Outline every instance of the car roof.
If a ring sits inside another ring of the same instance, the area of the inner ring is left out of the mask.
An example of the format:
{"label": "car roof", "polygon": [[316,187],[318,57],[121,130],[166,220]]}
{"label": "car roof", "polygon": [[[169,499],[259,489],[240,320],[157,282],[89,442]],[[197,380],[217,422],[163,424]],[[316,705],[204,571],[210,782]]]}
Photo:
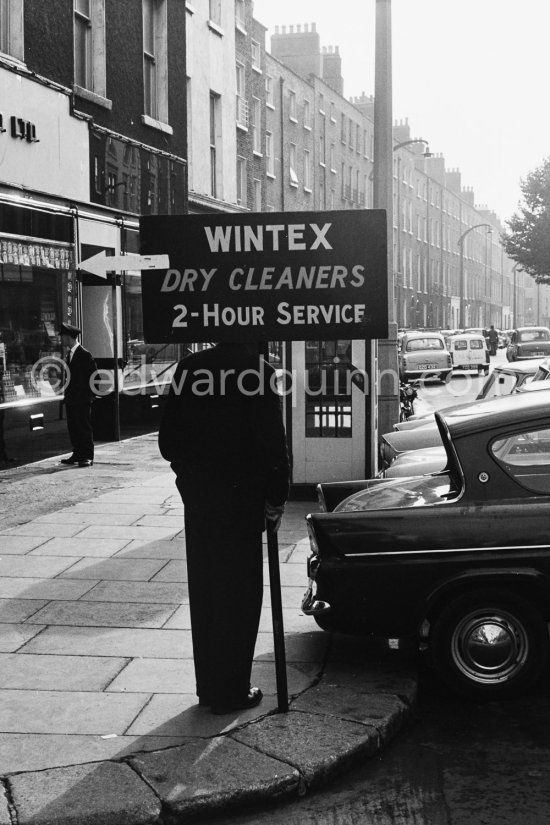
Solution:
{"label": "car roof", "polygon": [[459,408],[448,412],[442,411],[436,411],[435,416],[438,423],[443,422],[453,439],[465,434],[491,429],[510,424],[525,423],[530,420],[550,415],[550,388],[533,393],[515,394],[497,397],[475,403],[465,408]]}
{"label": "car roof", "polygon": [[404,337],[411,338],[439,337],[443,337],[439,331],[431,330],[421,331],[408,332],[404,334]]}
{"label": "car roof", "polygon": [[500,364],[495,365],[494,371],[509,373],[522,373],[534,374],[541,364],[549,360],[548,358],[544,359],[540,357],[538,358],[524,359],[524,360]]}
{"label": "car roof", "polygon": [[545,331],[549,330],[549,327],[540,325],[542,326],[529,326],[517,327],[514,331],[518,332],[529,331],[545,330]]}

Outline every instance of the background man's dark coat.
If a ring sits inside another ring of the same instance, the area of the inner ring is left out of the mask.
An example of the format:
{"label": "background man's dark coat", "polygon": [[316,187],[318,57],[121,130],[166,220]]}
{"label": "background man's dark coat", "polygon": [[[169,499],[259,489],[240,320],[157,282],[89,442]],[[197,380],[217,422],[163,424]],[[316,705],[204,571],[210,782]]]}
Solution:
{"label": "background man's dark coat", "polygon": [[91,379],[97,368],[91,353],[79,344],[70,359],[68,368],[69,380],[64,391],[68,430],[73,450],[73,455],[79,460],[93,460],[94,454],[93,432],[91,421],[91,406],[94,396],[91,385]]}

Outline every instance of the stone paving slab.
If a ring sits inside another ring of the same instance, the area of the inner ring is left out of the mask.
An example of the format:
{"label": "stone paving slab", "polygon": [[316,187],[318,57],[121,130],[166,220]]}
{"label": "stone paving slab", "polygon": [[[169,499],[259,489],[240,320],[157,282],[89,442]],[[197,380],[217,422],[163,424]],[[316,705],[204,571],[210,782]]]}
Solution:
{"label": "stone paving slab", "polygon": [[75,656],[101,656],[159,658],[192,658],[191,631],[141,628],[51,626],[47,628],[25,646],[24,653],[71,654]]}
{"label": "stone paving slab", "polygon": [[75,538],[54,537],[44,541],[40,546],[30,552],[30,556],[46,555],[61,556],[74,556],[76,552],[80,557],[111,557],[126,547],[130,542],[126,539],[103,539],[99,542],[97,539],[85,538],[79,536]]}
{"label": "stone paving slab", "polygon": [[153,558],[176,559],[186,559],[185,543],[183,538],[175,538],[170,540],[140,541],[132,540],[125,545],[117,554],[126,558]]}
{"label": "stone paving slab", "polygon": [[39,823],[51,825],[127,825],[153,825],[158,822],[161,810],[160,801],[146,784],[138,778],[128,765],[105,762],[54,769],[15,776],[10,779],[10,790],[17,813],[17,825],[35,825]]}
{"label": "stone paving slab", "polygon": [[24,626],[20,624],[1,623],[0,626],[0,652],[10,653],[18,650],[27,642],[43,630],[43,625],[34,625]]}
{"label": "stone paving slab", "polygon": [[179,745],[190,740],[190,736],[108,736],[69,734],[5,733],[0,733],[0,775],[10,775],[16,773],[43,770],[51,768],[104,760],[117,760],[134,753],[158,750]]}
{"label": "stone paving slab", "polygon": [[149,581],[165,567],[166,562],[162,560],[144,559],[126,559],[119,557],[105,560],[93,559],[74,559],[71,567],[63,569],[59,574],[59,578],[82,579],[97,579],[111,581]]}
{"label": "stone paving slab", "polygon": [[55,655],[21,655],[17,653],[0,653],[0,690],[9,689],[25,690],[30,686],[37,690],[58,690],[61,686],[64,691],[103,691],[128,663],[128,659],[111,657],[94,657]]}
{"label": "stone paving slab", "polygon": [[51,579],[27,577],[19,577],[9,578],[3,577],[0,581],[0,598],[18,598],[39,599],[74,600],[87,593],[99,582],[88,580],[83,581],[64,579]]}
{"label": "stone paving slab", "polygon": [[177,605],[188,601],[187,588],[184,583],[140,582],[131,583],[121,582],[117,583],[105,582],[97,582],[95,586],[87,590],[85,597],[86,601],[110,601],[117,602],[126,601],[130,602],[161,603]]}
{"label": "stone paving slab", "polygon": [[0,730],[9,733],[47,733],[92,734],[103,735],[124,733],[140,711],[150,698],[148,694],[125,694],[90,692],[77,692],[34,690],[3,690],[0,706]]}
{"label": "stone paving slab", "polygon": [[[73,601],[60,602],[52,601],[48,603],[43,601],[30,602],[38,606],[32,609],[32,614],[27,619],[21,610],[22,619],[31,624],[81,626],[130,628],[134,627],[152,628],[171,627],[169,621],[177,609],[176,605],[150,604],[140,603],[136,604],[128,603]],[[3,608],[0,603],[0,619],[3,615]],[[177,629],[191,629],[189,625]]]}
{"label": "stone paving slab", "polygon": [[286,764],[222,736],[207,742],[192,743],[161,753],[132,758],[130,763],[164,801],[168,810],[181,818],[190,818],[198,815],[207,806],[209,811],[220,810],[227,811],[245,807],[247,803],[277,799],[299,789],[299,777],[298,772]]}
{"label": "stone paving slab", "polygon": [[[0,559],[0,577],[10,577],[48,578],[57,576],[79,561],[79,557],[75,556],[61,558],[54,556],[26,556],[6,557]],[[89,578],[99,578],[97,576]]]}
{"label": "stone paving slab", "polygon": [[0,599],[0,623],[15,623],[22,622],[32,617],[43,607],[48,604],[48,601],[43,599]]}
{"label": "stone paving slab", "polygon": [[8,555],[25,554],[34,549],[40,546],[47,540],[43,537],[38,537],[15,535],[14,534],[8,535],[4,533],[0,538],[0,555]]}

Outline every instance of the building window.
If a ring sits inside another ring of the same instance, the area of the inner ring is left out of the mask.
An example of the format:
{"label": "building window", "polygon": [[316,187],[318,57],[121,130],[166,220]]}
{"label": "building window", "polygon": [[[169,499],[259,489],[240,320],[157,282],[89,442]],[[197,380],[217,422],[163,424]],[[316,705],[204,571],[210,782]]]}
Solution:
{"label": "building window", "polygon": [[252,98],[252,116],[251,120],[252,138],[252,144],[253,152],[261,154],[262,150],[261,139],[261,101],[257,98]]}
{"label": "building window", "polygon": [[245,0],[235,0],[235,18],[237,27],[242,31],[246,33],[246,17]]}
{"label": "building window", "polygon": [[330,150],[330,168],[332,173],[336,173],[337,171],[335,165],[335,145],[331,143]]}
{"label": "building window", "polygon": [[335,103],[331,101],[330,106],[330,118],[333,123],[336,123],[336,114]]}
{"label": "building window", "polygon": [[304,102],[303,114],[304,118],[304,128],[311,129],[311,106],[309,100],[305,99]]}
{"label": "building window", "polygon": [[341,116],[341,141],[344,145],[346,142],[346,117],[343,113]]}
{"label": "building window", "polygon": [[211,184],[211,193],[212,197],[218,197],[220,194],[219,189],[220,183],[218,179],[220,162],[218,149],[220,145],[220,96],[211,92],[210,95],[210,162]]}
{"label": "building window", "polygon": [[325,113],[325,102],[323,93],[319,93],[319,113],[322,115],[326,114]]}
{"label": "building window", "polygon": [[237,176],[237,204],[243,206],[247,206],[247,172],[246,159],[238,155],[237,160],[236,178]]}
{"label": "building window", "polygon": [[245,85],[245,66],[237,61],[236,66],[236,120],[237,126],[243,129],[248,129],[249,119],[249,111],[248,102],[246,98]]}
{"label": "building window", "polygon": [[105,0],[75,0],[74,9],[74,81],[76,86],[104,97],[106,92],[105,30]]}
{"label": "building window", "polygon": [[269,75],[266,75],[265,80],[266,104],[268,106],[274,108],[274,90],[273,77]]}
{"label": "building window", "polygon": [[308,150],[304,150],[304,188],[309,191],[311,191],[312,183],[312,175],[311,152]]}
{"label": "building window", "polygon": [[297,168],[297,149],[296,144],[290,142],[289,149],[289,168],[290,184],[297,187],[299,182],[296,170]]}
{"label": "building window", "polygon": [[24,51],[23,0],[0,0],[0,52],[21,61],[24,61]]}
{"label": "building window", "polygon": [[295,122],[297,122],[297,110],[296,93],[290,89],[289,94],[289,118]]}
{"label": "building window", "polygon": [[325,185],[324,180],[321,179],[319,182],[319,207],[322,211],[326,208],[325,197]]}
{"label": "building window", "polygon": [[260,179],[255,178],[253,182],[254,205],[253,210],[256,212],[262,212],[262,183]]}
{"label": "building window", "polygon": [[209,21],[220,27],[221,27],[221,0],[209,0]]}
{"label": "building window", "polygon": [[252,67],[255,71],[261,72],[261,53],[260,44],[252,39],[251,44],[251,57]]}
{"label": "building window", "polygon": [[144,82],[144,111],[145,115],[157,121],[168,122],[167,43],[167,35],[166,0],[143,0],[143,38]]}
{"label": "building window", "polygon": [[265,141],[266,169],[266,174],[272,177],[275,177],[274,155],[273,152],[273,134],[270,132],[266,132]]}

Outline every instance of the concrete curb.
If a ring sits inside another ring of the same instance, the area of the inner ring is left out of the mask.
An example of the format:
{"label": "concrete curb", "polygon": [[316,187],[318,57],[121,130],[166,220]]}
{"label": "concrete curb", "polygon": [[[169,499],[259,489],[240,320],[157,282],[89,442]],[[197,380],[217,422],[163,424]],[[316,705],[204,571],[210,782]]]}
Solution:
{"label": "concrete curb", "polygon": [[326,682],[309,689],[292,702],[288,713],[269,715],[212,738],[198,738],[183,745],[146,753],[137,753],[118,761],[104,761],[9,775],[0,778],[0,825],[166,825],[209,817],[302,796],[377,753],[399,732],[409,717],[416,698],[415,678],[409,674],[402,674],[402,694],[368,692],[368,688]]}

